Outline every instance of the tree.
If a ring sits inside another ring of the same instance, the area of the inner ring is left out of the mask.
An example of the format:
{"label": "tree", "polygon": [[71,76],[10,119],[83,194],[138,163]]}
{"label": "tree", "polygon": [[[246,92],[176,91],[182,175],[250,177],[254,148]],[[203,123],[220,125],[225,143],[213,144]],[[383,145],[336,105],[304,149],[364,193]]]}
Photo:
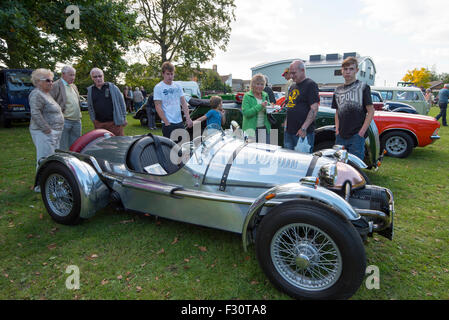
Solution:
{"label": "tree", "polygon": [[432,73],[427,68],[423,68],[419,69],[416,68],[412,70],[408,70],[406,74],[402,79],[404,81],[408,82],[412,82],[418,87],[426,88],[429,86],[427,82],[430,82],[432,77]]}
{"label": "tree", "polygon": [[68,0],[43,0],[39,1],[25,0],[12,0],[0,2],[0,63],[9,68],[32,68],[45,67],[54,70],[57,63],[74,63],[81,68],[81,78],[88,77],[88,71],[93,67],[101,67],[112,82],[119,74],[125,70],[126,64],[122,56],[139,35],[139,29],[136,24],[137,13],[132,13],[126,1],[122,0],[82,0],[76,1],[76,7],[79,11],[79,28],[67,28],[67,21],[70,17],[70,12],[66,14],[66,9],[72,2]]}
{"label": "tree", "polygon": [[159,67],[163,61],[177,62],[187,67],[194,66],[198,67],[200,63],[206,62],[214,56],[215,48],[225,49],[230,37],[231,23],[235,19],[234,10],[234,0],[137,0],[139,11],[143,17],[140,23],[144,35],[142,39],[154,47],[150,51],[153,61],[157,53]]}
{"label": "tree", "polygon": [[[224,91],[225,87],[219,75],[216,71],[212,70],[205,70],[200,73],[199,78],[200,85],[201,89],[202,92],[207,91]],[[230,92],[233,90],[228,87],[230,86],[226,86],[226,91]]]}
{"label": "tree", "polygon": [[153,70],[150,66],[139,63],[136,63],[128,67],[127,72],[125,77],[126,85],[130,86],[133,90],[137,86],[143,86],[149,94],[153,91],[155,85],[160,82],[160,78],[154,75]]}
{"label": "tree", "polygon": [[442,81],[445,84],[449,83],[449,73],[442,73],[438,75],[438,80]]}

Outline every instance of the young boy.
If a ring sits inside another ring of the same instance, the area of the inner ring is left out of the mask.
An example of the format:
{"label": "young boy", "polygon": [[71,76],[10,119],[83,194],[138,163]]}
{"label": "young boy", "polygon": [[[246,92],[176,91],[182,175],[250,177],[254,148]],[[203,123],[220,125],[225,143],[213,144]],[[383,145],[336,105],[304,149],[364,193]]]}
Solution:
{"label": "young boy", "polygon": [[204,115],[195,120],[194,122],[201,122],[207,119],[207,128],[220,129],[221,129],[222,124],[224,124],[226,120],[225,119],[225,113],[222,106],[222,101],[221,97],[217,96],[212,96],[210,99],[210,103],[211,109]]}

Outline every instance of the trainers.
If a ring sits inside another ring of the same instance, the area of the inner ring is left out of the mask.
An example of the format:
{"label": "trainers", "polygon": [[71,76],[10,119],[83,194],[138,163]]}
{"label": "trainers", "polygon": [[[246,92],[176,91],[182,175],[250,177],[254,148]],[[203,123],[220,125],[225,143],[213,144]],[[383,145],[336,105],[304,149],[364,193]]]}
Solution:
{"label": "trainers", "polygon": [[39,193],[41,192],[40,186],[39,185],[34,187],[34,192]]}

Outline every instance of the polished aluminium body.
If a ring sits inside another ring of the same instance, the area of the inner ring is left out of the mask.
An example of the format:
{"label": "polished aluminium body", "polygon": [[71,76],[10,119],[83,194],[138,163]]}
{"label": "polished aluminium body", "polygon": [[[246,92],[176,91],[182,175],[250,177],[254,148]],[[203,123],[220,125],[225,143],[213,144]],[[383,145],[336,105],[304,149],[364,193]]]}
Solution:
{"label": "polished aluminium body", "polygon": [[[39,172],[49,163],[53,161],[62,162],[73,171],[78,180],[84,202],[80,217],[89,218],[99,209],[108,203],[109,194],[106,185],[118,194],[125,209],[152,214],[171,219],[244,234],[246,233],[245,225],[253,212],[251,208],[260,196],[279,186],[292,190],[290,199],[277,200],[279,196],[262,204],[265,209],[287,200],[297,198],[314,198],[336,209],[349,220],[354,221],[360,219],[360,215],[349,203],[333,192],[322,186],[300,182],[300,178],[307,176],[319,177],[321,168],[335,166],[350,172],[346,175],[352,177],[352,185],[364,185],[363,178],[348,165],[342,165],[349,157],[363,168],[363,162],[358,158],[348,154],[343,150],[328,149],[315,153],[319,155],[301,154],[272,145],[250,143],[231,134],[216,133],[200,142],[197,140],[183,146],[183,154],[193,151],[183,167],[170,175],[154,175],[129,171],[126,165],[127,154],[130,145],[142,137],[106,137],[95,141],[87,146],[81,154],[66,152],[59,152],[41,162]],[[225,191],[218,190],[226,166],[229,161],[233,162],[227,178]],[[181,161],[177,152],[173,152],[174,161]],[[316,158],[314,168],[309,173],[311,161]],[[231,158],[237,148],[241,148],[236,157]]]}
{"label": "polished aluminium body", "polygon": [[[365,255],[361,239],[376,232],[392,240],[393,232],[394,201],[391,191],[385,188],[368,185],[357,169],[347,164],[349,157],[360,169],[365,166],[363,162],[338,146],[311,154],[302,154],[272,145],[253,143],[242,137],[243,133],[237,129],[210,133],[178,146],[172,143],[169,153],[171,162],[180,165],[173,172],[151,171],[154,163],[145,164],[145,171],[132,170],[131,158],[138,144],[150,138],[146,136],[120,137],[105,135],[90,142],[79,152],[59,151],[40,162],[35,183],[40,185],[47,209],[56,221],[63,223],[66,215],[70,216],[79,205],[79,218],[89,218],[112,200],[119,201],[125,209],[242,234],[243,248],[255,242],[259,262],[263,270],[277,287],[296,298],[348,298],[358,288],[364,275]],[[359,248],[348,255],[344,250],[354,246]],[[351,289],[331,289],[351,283]],[[282,227],[273,231],[271,226],[281,223]],[[266,234],[272,234],[271,240],[263,239]],[[298,207],[298,216],[290,213]],[[358,266],[356,271],[351,270],[352,266]]]}

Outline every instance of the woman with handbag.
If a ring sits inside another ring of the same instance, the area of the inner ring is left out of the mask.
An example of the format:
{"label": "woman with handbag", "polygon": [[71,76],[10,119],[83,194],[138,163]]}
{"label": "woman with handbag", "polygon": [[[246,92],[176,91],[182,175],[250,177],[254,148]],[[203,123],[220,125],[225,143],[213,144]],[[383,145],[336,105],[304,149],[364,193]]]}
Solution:
{"label": "woman with handbag", "polygon": [[268,120],[266,108],[270,103],[268,94],[264,91],[265,85],[265,77],[261,74],[255,74],[251,80],[250,85],[250,91],[243,96],[242,109],[243,118],[242,129],[249,138],[256,139],[257,142],[270,144],[270,135],[271,125],[269,120]]}

